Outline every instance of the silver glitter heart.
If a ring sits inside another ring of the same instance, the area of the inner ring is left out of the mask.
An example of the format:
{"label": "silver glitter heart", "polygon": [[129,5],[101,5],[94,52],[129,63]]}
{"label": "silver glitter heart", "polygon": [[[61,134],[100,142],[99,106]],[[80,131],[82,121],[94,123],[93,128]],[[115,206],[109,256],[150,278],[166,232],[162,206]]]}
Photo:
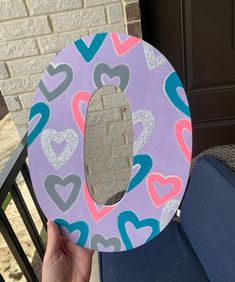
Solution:
{"label": "silver glitter heart", "polygon": [[143,42],[144,53],[145,55],[146,60],[149,70],[152,70],[161,66],[165,65],[167,63],[167,59],[162,55],[156,56],[154,50],[154,49],[151,45],[146,42]]}
{"label": "silver glitter heart", "polygon": [[[41,136],[41,140],[42,148],[50,164],[56,169],[58,169],[64,165],[70,158],[73,154],[76,149],[79,142],[78,136],[76,132],[75,131],[71,129],[67,129],[61,132],[58,132],[53,129],[47,129],[42,132]],[[66,146],[62,152],[58,157],[51,146],[51,141],[53,141],[59,144],[65,141],[67,142]]]}
{"label": "silver glitter heart", "polygon": [[177,210],[180,204],[180,201],[176,199],[172,199],[174,200],[171,200],[165,204],[162,210],[160,221],[160,231],[162,231],[168,224]]}
{"label": "silver glitter heart", "polygon": [[132,119],[133,125],[134,125],[139,122],[141,122],[143,125],[143,129],[140,135],[134,143],[133,153],[136,154],[141,150],[151,137],[151,135],[154,129],[155,125],[155,119],[153,115],[150,111],[144,110],[142,109],[132,114]]}

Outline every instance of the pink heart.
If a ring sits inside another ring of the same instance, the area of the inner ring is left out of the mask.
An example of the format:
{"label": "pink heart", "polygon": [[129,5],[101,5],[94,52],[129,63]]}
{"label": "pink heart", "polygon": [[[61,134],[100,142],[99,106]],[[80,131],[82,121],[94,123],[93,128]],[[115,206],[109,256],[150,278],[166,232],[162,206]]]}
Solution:
{"label": "pink heart", "polygon": [[[160,207],[171,199],[175,197],[181,191],[182,187],[182,180],[177,176],[163,176],[162,174],[155,172],[149,174],[146,181],[147,181],[147,190],[153,203],[156,207]],[[154,186],[154,182],[158,182],[161,186],[172,185],[172,187],[167,193],[162,196],[161,197]]]}
{"label": "pink heart", "polygon": [[83,136],[84,136],[85,132],[85,119],[82,113],[81,108],[81,102],[83,102],[87,104],[87,106],[91,98],[91,94],[89,92],[81,91],[74,95],[73,99],[72,100],[72,111],[74,119]]}
{"label": "pink heart", "polygon": [[118,56],[121,56],[125,54],[137,45],[137,44],[142,40],[136,37],[132,37],[134,36],[129,37],[123,41],[121,41],[118,34],[114,32],[112,34],[111,32],[111,37],[113,44],[113,45]]}
{"label": "pink heart", "polygon": [[112,211],[115,207],[116,206],[103,206],[102,204],[102,208],[98,209],[97,210],[97,205],[91,196],[86,183],[84,185],[84,193],[85,199],[87,203],[87,205],[91,215],[96,222],[100,221],[103,218]]}
{"label": "pink heart", "polygon": [[189,148],[183,135],[183,131],[186,130],[191,134],[192,134],[192,127],[191,122],[190,120],[182,119],[180,120],[178,120],[175,125],[175,134],[178,145],[184,156],[186,160],[190,163],[191,161],[192,153],[190,148]]}

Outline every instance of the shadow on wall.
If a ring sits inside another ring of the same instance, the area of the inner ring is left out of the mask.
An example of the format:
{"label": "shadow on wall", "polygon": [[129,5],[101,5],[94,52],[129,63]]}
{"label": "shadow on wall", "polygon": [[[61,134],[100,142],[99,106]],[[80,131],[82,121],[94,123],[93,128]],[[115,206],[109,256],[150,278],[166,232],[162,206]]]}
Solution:
{"label": "shadow on wall", "polygon": [[0,90],[0,120],[1,120],[5,117],[8,112],[8,110],[4,99]]}

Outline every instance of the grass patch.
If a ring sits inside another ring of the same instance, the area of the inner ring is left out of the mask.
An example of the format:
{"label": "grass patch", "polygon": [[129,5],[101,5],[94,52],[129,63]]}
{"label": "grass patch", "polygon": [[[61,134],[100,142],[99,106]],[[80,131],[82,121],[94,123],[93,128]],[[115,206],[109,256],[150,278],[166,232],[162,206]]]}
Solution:
{"label": "grass patch", "polygon": [[2,205],[3,212],[4,211],[5,211],[8,205],[12,198],[10,193],[8,193]]}
{"label": "grass patch", "polygon": [[40,233],[40,236],[42,240],[44,243],[45,245],[47,237],[47,233],[44,227],[43,227]]}

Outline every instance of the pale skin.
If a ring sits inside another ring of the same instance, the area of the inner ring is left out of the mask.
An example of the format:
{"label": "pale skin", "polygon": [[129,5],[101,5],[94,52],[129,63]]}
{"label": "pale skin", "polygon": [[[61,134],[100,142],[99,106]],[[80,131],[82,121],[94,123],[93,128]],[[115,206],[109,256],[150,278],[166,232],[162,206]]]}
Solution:
{"label": "pale skin", "polygon": [[90,278],[91,270],[91,266],[93,251],[91,251],[76,245],[61,235],[59,229],[55,223],[49,221],[47,224],[48,228],[48,232],[47,245],[46,251],[43,262],[42,273],[42,282],[88,282]]}

